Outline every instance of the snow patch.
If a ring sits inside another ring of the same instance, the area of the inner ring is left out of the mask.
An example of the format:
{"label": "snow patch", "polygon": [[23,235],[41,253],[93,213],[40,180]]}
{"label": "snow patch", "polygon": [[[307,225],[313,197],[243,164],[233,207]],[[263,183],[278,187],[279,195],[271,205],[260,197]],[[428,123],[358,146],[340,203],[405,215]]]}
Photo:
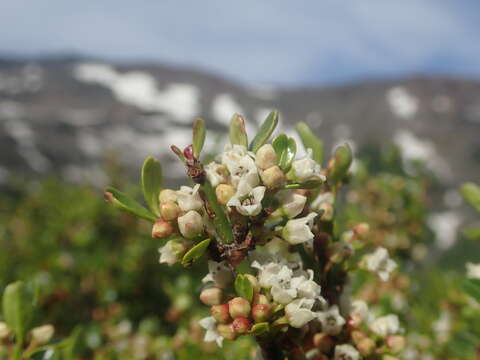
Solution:
{"label": "snow patch", "polygon": [[439,248],[444,250],[449,248],[456,242],[457,238],[457,232],[462,220],[461,216],[457,212],[451,211],[445,211],[430,215],[427,220],[429,226],[435,234],[436,239],[436,243]]}
{"label": "snow patch", "polygon": [[388,103],[393,114],[400,118],[404,120],[410,120],[416,115],[419,106],[417,98],[410,94],[405,88],[400,86],[396,86],[388,90],[386,96],[387,103]]}
{"label": "snow patch", "polygon": [[112,67],[104,64],[88,63],[83,63],[77,65],[74,69],[74,76],[77,80],[89,83],[99,84],[110,89],[118,100],[126,104],[135,106],[145,111],[152,112],[164,112],[170,115],[182,123],[190,123],[194,116],[200,113],[199,95],[199,89],[192,84],[172,83],[162,90],[158,89],[156,80],[153,76],[145,72],[137,71],[122,73],[118,72]]}
{"label": "snow patch", "polygon": [[219,123],[228,126],[232,117],[235,112],[244,116],[244,111],[240,105],[236,102],[232,95],[227,93],[223,93],[216,96],[212,103],[212,112],[214,119]]}

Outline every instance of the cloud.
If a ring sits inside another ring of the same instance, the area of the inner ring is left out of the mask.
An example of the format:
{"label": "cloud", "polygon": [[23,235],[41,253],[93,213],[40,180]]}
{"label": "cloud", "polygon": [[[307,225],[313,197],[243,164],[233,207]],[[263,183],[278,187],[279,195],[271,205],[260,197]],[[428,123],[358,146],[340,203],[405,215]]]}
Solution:
{"label": "cloud", "polygon": [[19,0],[0,4],[0,22],[6,30],[0,32],[0,51],[33,54],[66,50],[125,60],[151,59],[186,65],[192,65],[223,73],[245,82],[262,82],[288,84],[323,83],[375,76],[393,76],[405,73],[437,71],[480,75],[480,48],[473,46],[480,35],[480,28],[473,15],[480,7],[473,2],[418,0],[393,1],[375,0],[362,1],[330,0],[303,2],[301,6],[295,2],[284,0],[229,2],[213,0],[203,2],[166,0],[161,2],[109,0],[98,2],[67,2],[59,0]]}

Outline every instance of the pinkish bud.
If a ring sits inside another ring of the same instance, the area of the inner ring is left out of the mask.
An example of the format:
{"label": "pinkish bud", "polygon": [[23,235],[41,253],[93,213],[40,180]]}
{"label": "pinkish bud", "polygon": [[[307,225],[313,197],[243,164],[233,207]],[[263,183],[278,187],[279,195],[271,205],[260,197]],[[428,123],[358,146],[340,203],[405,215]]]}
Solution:
{"label": "pinkish bud", "polygon": [[169,200],[170,201],[162,202],[160,205],[160,213],[163,219],[169,221],[176,219],[179,215],[181,211],[180,207],[173,201]]}
{"label": "pinkish bud", "polygon": [[217,331],[219,334],[219,335],[228,340],[235,340],[237,335],[232,325],[233,324],[219,324],[217,327]]}
{"label": "pinkish bud", "polygon": [[333,339],[328,335],[324,333],[316,333],[313,338],[313,342],[315,347],[319,349],[321,352],[326,353],[330,352],[334,344]]}
{"label": "pinkish bud", "polygon": [[388,346],[392,351],[396,353],[399,352],[404,349],[406,344],[406,340],[404,336],[396,335],[392,336],[388,336],[386,340],[386,342]]}
{"label": "pinkish bud", "polygon": [[323,210],[324,211],[320,218],[323,221],[330,221],[333,219],[333,215],[334,211],[333,207],[330,203],[326,202],[324,202],[319,205],[319,210]]}
{"label": "pinkish bud", "polygon": [[273,166],[261,172],[261,178],[265,186],[270,189],[277,188],[283,185],[286,179],[286,177],[283,171],[277,166]]}
{"label": "pinkish bud", "polygon": [[232,326],[234,330],[237,334],[243,334],[247,333],[250,329],[251,325],[251,321],[247,318],[243,317],[238,317],[233,321]]}
{"label": "pinkish bud", "polygon": [[272,167],[273,166],[277,165],[277,161],[278,162],[276,153],[272,145],[270,144],[264,144],[258,149],[256,154],[255,163],[260,169],[264,169],[264,170]]}
{"label": "pinkish bud", "polygon": [[183,153],[185,157],[185,158],[190,160],[193,159],[193,147],[194,146],[190,145],[186,147],[185,146]]}
{"label": "pinkish bud", "polygon": [[353,227],[353,231],[359,238],[363,238],[369,232],[370,228],[368,223],[360,223]]}
{"label": "pinkish bud", "polygon": [[204,304],[209,306],[216,305],[220,305],[223,297],[223,292],[220,288],[213,287],[209,288],[203,289],[200,295],[200,299]]}
{"label": "pinkish bud", "polygon": [[251,309],[250,303],[244,298],[240,297],[236,297],[229,301],[228,304],[230,315],[234,319],[238,317],[248,317],[250,313]]}
{"label": "pinkish bud", "polygon": [[222,304],[218,305],[213,305],[210,310],[212,315],[216,320],[218,322],[224,324],[230,321],[229,306],[228,304]]}
{"label": "pinkish bud", "polygon": [[155,222],[152,228],[152,237],[155,238],[161,238],[159,239],[165,238],[169,236],[173,233],[174,230],[172,225],[168,222],[164,220],[160,219]]}
{"label": "pinkish bud", "polygon": [[270,303],[268,299],[265,295],[257,293],[257,294],[254,295],[253,302],[254,305],[261,304],[265,304],[269,305]]}
{"label": "pinkish bud", "polygon": [[257,304],[253,306],[252,311],[252,316],[256,323],[257,322],[262,322],[267,321],[271,314],[271,305],[267,304]]}
{"label": "pinkish bud", "polygon": [[372,339],[368,338],[365,338],[358,342],[358,343],[356,347],[362,356],[370,356],[375,348],[375,343]]}
{"label": "pinkish bud", "polygon": [[226,184],[219,184],[216,188],[215,190],[217,199],[220,204],[225,205],[226,205],[229,200],[233,197],[236,191],[234,187],[232,185]]}
{"label": "pinkish bud", "polygon": [[163,203],[169,201],[177,202],[177,196],[176,191],[175,191],[171,189],[165,189],[159,192],[159,203]]}

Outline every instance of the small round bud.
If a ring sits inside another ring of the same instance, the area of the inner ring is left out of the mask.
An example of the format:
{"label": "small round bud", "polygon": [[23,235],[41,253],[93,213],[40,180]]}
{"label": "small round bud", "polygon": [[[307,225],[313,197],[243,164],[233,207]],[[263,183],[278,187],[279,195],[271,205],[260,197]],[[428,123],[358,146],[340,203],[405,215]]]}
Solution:
{"label": "small round bud", "polygon": [[204,304],[209,306],[222,304],[221,303],[221,302],[223,298],[223,292],[220,288],[214,287],[203,289],[200,295],[200,299]]}
{"label": "small round bud", "polygon": [[37,327],[31,330],[32,341],[36,343],[37,344],[44,344],[50,341],[54,334],[54,328],[52,325],[48,324],[49,325],[45,325],[38,327]]}
{"label": "small round bud", "polygon": [[252,316],[256,323],[257,322],[263,322],[267,321],[271,314],[271,305],[267,304],[257,304],[253,306],[252,311]]}
{"label": "small round bud", "polygon": [[10,330],[5,322],[0,322],[0,341],[6,339],[10,334]]}
{"label": "small round bud", "polygon": [[155,222],[152,228],[152,237],[161,239],[169,236],[173,233],[174,229],[172,225],[168,222],[164,220],[160,219]]}
{"label": "small round bud", "polygon": [[277,166],[272,166],[264,171],[261,175],[261,178],[266,187],[270,189],[277,188],[281,186],[285,183],[286,178],[284,172]]}
{"label": "small round bud", "polygon": [[176,191],[169,189],[165,189],[159,192],[159,203],[161,203],[169,201],[174,201],[174,203],[177,199],[177,196]]}
{"label": "small round bud", "polygon": [[184,215],[178,218],[178,223],[179,229],[182,235],[187,238],[192,238],[198,235],[203,232],[203,220],[200,214],[194,210],[190,210]]}
{"label": "small round bud", "polygon": [[352,338],[354,343],[357,344],[361,341],[367,337],[367,335],[363,332],[356,330],[352,332],[351,335]]}
{"label": "small round bud", "polygon": [[219,324],[217,327],[217,331],[219,334],[219,335],[228,340],[235,340],[237,335],[234,329],[233,328],[232,324]]}
{"label": "small round bud", "polygon": [[404,336],[397,335],[387,336],[386,342],[388,346],[392,351],[396,353],[399,352],[404,349],[406,344],[406,340]]}
{"label": "small round bud", "polygon": [[178,206],[176,202],[170,200],[160,204],[160,213],[163,219],[169,221],[176,219],[179,215],[181,211],[180,207]]}
{"label": "small round bud", "polygon": [[251,309],[250,303],[244,298],[240,297],[236,297],[229,301],[228,305],[229,307],[230,316],[235,319],[235,318],[240,317],[248,317],[250,313]]}
{"label": "small round bud", "polygon": [[323,221],[330,221],[333,219],[333,215],[334,211],[333,207],[330,203],[324,202],[319,205],[319,210],[323,210],[323,213],[320,218]]}
{"label": "small round bud", "polygon": [[273,166],[277,165],[277,156],[275,151],[272,145],[270,144],[265,144],[259,148],[256,154],[255,164],[261,169],[267,169]]}
{"label": "small round bud", "polygon": [[254,305],[261,304],[265,304],[270,305],[270,303],[267,297],[263,294],[255,294],[253,299],[253,303]]}
{"label": "small round bud", "polygon": [[194,146],[190,145],[186,147],[185,146],[183,153],[186,159],[192,160],[193,158],[193,147]]}
{"label": "small round bud", "polygon": [[313,342],[315,347],[319,349],[321,352],[326,353],[330,352],[334,344],[332,338],[328,335],[324,333],[316,333],[313,338]]}
{"label": "small round bud", "polygon": [[244,274],[244,275],[249,281],[253,288],[255,293],[257,293],[260,289],[260,287],[257,279],[254,275],[250,274]]}
{"label": "small round bud", "polygon": [[370,356],[375,348],[375,343],[372,339],[368,338],[365,338],[358,342],[358,343],[356,347],[362,356]]}
{"label": "small round bud", "polygon": [[216,188],[215,190],[217,199],[220,204],[225,205],[226,205],[229,200],[234,196],[236,192],[235,188],[231,185],[225,184],[219,184]]}
{"label": "small round bud", "polygon": [[370,228],[368,223],[360,223],[353,227],[353,232],[360,238],[362,238],[367,235],[370,229]]}
{"label": "small round bud", "polygon": [[251,325],[251,321],[247,318],[243,317],[238,317],[233,320],[232,326],[234,330],[237,334],[243,334],[247,333],[250,329]]}
{"label": "small round bud", "polygon": [[227,304],[221,304],[219,305],[213,305],[210,309],[212,315],[215,319],[218,322],[224,324],[230,322],[229,305]]}

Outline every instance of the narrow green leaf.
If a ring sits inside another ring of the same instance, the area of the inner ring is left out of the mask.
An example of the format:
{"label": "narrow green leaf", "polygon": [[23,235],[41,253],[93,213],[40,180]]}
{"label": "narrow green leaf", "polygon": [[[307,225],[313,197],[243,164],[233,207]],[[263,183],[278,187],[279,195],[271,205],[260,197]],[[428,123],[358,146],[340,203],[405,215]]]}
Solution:
{"label": "narrow green leaf", "polygon": [[305,122],[301,122],[296,125],[296,130],[300,137],[305,149],[312,148],[312,157],[317,163],[322,164],[323,160],[323,143],[311,130]]}
{"label": "narrow green leaf", "polygon": [[71,335],[66,340],[65,346],[62,351],[63,356],[65,360],[74,360],[79,352],[80,350],[81,345],[82,341],[81,341],[83,334],[83,329],[79,326],[77,326],[73,331]]}
{"label": "narrow green leaf", "polygon": [[218,202],[215,191],[209,182],[205,181],[203,185],[201,185],[201,189],[210,207],[213,211],[215,215],[213,220],[215,227],[224,243],[229,243],[233,242],[233,234],[231,225],[229,220],[222,206]]}
{"label": "narrow green leaf", "polygon": [[272,146],[274,149],[278,159],[282,158],[281,157],[288,145],[288,136],[283,133],[278,135],[277,135],[273,141],[272,142]]}
{"label": "narrow green leaf", "polygon": [[464,184],[461,188],[461,192],[463,197],[476,211],[480,212],[480,186],[470,182]]}
{"label": "narrow green leaf", "polygon": [[323,182],[320,180],[310,180],[303,183],[296,183],[288,184],[283,187],[286,189],[314,189],[320,186]]}
{"label": "narrow green leaf", "polygon": [[27,331],[30,329],[31,322],[34,310],[33,300],[31,295],[23,282],[18,281],[8,285],[5,289],[3,296],[3,315],[8,326],[15,334],[17,344],[23,344],[25,340]]}
{"label": "narrow green leaf", "polygon": [[480,280],[478,279],[465,279],[464,284],[464,289],[466,293],[472,297],[478,302],[480,303]]}
{"label": "narrow green leaf", "polygon": [[274,149],[277,156],[278,161],[278,165],[281,169],[285,171],[285,172],[289,170],[291,164],[295,157],[297,149],[295,140],[293,138],[289,138],[284,134],[279,134],[272,143]]}
{"label": "narrow green leaf", "polygon": [[112,187],[107,187],[105,190],[105,199],[113,204],[117,208],[123,211],[128,212],[138,217],[154,222],[156,221],[156,217],[152,213],[137,202],[123,193],[116,189]]}
{"label": "narrow green leaf", "polygon": [[348,171],[353,159],[353,155],[350,147],[347,143],[338,147],[337,148],[334,155],[334,160],[332,169],[330,171],[330,177],[334,184],[338,183],[347,175]]}
{"label": "narrow green leaf", "polygon": [[193,246],[186,254],[185,254],[182,260],[182,265],[187,266],[194,262],[195,261],[203,255],[207,249],[212,239],[208,238]]}
{"label": "narrow green leaf", "polygon": [[258,132],[250,144],[249,148],[252,152],[256,153],[258,150],[269,138],[278,124],[278,118],[279,116],[278,111],[272,111],[267,117],[267,118],[264,122],[260,128]]}
{"label": "narrow green leaf", "polygon": [[141,173],[141,184],[145,200],[152,213],[159,217],[159,194],[162,188],[163,181],[162,180],[162,171],[160,162],[152,157],[147,157],[144,162]]}
{"label": "narrow green leaf", "polygon": [[269,331],[270,327],[268,322],[262,322],[253,325],[250,331],[250,335],[255,336],[259,336]]}
{"label": "narrow green leaf", "polygon": [[254,290],[252,285],[249,279],[245,276],[241,274],[239,274],[236,279],[234,284],[237,295],[246,299],[250,302],[253,300]]}
{"label": "narrow green leaf", "polygon": [[194,123],[193,128],[193,133],[192,144],[194,157],[198,159],[202,150],[205,141],[206,133],[205,123],[203,119],[199,118],[197,118]]}
{"label": "narrow green leaf", "polygon": [[241,145],[247,147],[248,145],[248,137],[246,131],[244,118],[240,114],[235,113],[232,117],[231,122],[230,120],[229,135],[231,144],[236,144]]}

